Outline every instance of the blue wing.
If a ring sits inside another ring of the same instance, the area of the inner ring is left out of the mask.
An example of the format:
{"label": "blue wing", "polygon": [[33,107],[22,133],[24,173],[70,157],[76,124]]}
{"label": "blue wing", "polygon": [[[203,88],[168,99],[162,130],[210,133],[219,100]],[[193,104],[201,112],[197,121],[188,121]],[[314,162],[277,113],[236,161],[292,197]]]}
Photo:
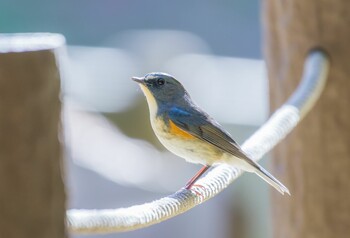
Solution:
{"label": "blue wing", "polygon": [[183,130],[189,133],[199,139],[207,142],[236,157],[244,159],[252,162],[255,164],[252,160],[247,157],[245,153],[241,150],[240,146],[231,138],[230,134],[223,129],[219,124],[206,113],[197,107],[195,107],[189,111],[178,107],[174,107],[169,111],[168,115],[171,120],[179,127]]}

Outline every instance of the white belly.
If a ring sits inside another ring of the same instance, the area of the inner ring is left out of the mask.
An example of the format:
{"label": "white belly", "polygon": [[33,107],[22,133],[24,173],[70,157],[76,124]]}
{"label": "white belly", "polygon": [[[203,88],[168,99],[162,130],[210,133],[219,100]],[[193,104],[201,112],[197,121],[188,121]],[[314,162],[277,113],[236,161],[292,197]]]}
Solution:
{"label": "white belly", "polygon": [[178,156],[183,158],[187,161],[193,163],[207,165],[211,165],[218,162],[222,156],[222,152],[215,147],[206,142],[200,140],[196,138],[190,138],[185,140],[181,138],[169,135],[167,126],[159,119],[151,119],[152,127],[157,137],[162,144],[171,152]]}

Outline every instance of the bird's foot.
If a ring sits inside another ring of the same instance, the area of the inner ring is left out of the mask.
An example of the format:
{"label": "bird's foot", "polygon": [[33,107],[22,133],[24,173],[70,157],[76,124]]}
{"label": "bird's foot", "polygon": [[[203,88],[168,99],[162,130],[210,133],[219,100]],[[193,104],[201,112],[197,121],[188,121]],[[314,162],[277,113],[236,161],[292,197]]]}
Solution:
{"label": "bird's foot", "polygon": [[200,192],[197,190],[191,189],[194,187],[198,187],[202,189],[203,190],[207,189],[202,185],[198,184],[193,184],[190,186],[186,185],[185,188],[186,189],[195,192],[193,193],[197,193],[195,194],[202,197],[203,199],[204,197],[204,195]]}

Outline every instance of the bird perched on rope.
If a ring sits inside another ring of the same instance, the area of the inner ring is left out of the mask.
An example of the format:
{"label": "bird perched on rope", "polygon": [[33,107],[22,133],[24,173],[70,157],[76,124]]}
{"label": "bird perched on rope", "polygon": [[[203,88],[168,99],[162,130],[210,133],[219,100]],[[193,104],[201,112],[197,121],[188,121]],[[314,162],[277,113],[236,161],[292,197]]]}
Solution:
{"label": "bird perched on rope", "polygon": [[138,83],[146,97],[149,108],[151,124],[154,131],[159,140],[168,150],[189,162],[203,164],[204,166],[184,187],[189,190],[194,184],[212,165],[219,164],[227,164],[248,172],[253,172],[275,188],[282,194],[286,193],[290,194],[287,188],[262,167],[247,156],[236,142],[232,138],[229,133],[224,130],[221,125],[195,104],[182,84],[169,74],[156,72],[148,74],[143,77],[133,77],[132,79]]}

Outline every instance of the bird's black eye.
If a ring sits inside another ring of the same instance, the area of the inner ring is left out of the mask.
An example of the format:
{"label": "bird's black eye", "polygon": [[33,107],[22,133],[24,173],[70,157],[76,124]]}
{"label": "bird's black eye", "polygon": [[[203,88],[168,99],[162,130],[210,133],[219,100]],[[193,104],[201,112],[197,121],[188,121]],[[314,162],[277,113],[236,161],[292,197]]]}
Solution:
{"label": "bird's black eye", "polygon": [[157,81],[157,85],[159,85],[160,86],[165,84],[165,80],[163,78],[159,78]]}

